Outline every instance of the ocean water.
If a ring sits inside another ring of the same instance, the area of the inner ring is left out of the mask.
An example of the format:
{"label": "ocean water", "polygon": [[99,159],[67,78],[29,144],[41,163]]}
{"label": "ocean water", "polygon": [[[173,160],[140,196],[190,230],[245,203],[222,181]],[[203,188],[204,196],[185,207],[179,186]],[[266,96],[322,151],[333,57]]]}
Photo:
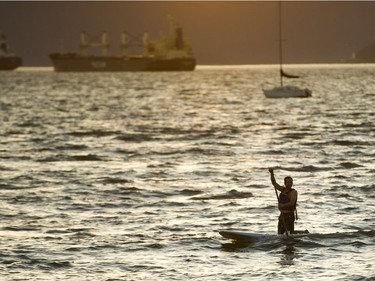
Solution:
{"label": "ocean water", "polygon": [[[272,66],[199,67],[193,72],[128,73],[55,73],[48,69],[24,69],[0,74],[0,280],[282,280],[375,280],[375,65],[308,65],[287,67],[288,71],[302,74],[304,78],[292,84],[309,87],[313,92],[313,97],[305,99],[266,99],[261,90],[278,84],[277,68]],[[275,234],[278,214],[275,193],[269,178],[268,167],[273,167],[279,184],[287,174],[292,176],[299,196],[297,229],[309,229],[311,235],[298,239],[282,239],[277,237],[246,243],[235,243],[220,236],[218,230],[228,229]]]}

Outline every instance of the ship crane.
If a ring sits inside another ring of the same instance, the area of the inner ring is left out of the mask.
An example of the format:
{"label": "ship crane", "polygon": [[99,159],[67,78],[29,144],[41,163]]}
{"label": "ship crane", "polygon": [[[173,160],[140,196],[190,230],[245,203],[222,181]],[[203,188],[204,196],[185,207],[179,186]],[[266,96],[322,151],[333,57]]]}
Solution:
{"label": "ship crane", "polygon": [[109,48],[110,46],[107,32],[103,32],[99,41],[91,40],[89,36],[88,36],[86,32],[82,32],[81,34],[80,43],[81,55],[86,57],[89,56],[88,51],[90,47],[96,48],[98,47],[102,48],[102,56],[107,57],[109,54]]}

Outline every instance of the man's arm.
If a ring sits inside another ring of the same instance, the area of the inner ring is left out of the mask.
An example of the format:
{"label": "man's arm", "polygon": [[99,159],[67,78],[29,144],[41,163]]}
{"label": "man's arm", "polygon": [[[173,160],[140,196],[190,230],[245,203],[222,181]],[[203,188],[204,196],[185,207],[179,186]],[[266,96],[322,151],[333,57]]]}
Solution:
{"label": "man's arm", "polygon": [[271,168],[269,168],[269,171],[271,175],[271,181],[273,185],[277,190],[281,191],[285,188],[284,187],[279,185],[276,181],[274,175],[273,169]]}

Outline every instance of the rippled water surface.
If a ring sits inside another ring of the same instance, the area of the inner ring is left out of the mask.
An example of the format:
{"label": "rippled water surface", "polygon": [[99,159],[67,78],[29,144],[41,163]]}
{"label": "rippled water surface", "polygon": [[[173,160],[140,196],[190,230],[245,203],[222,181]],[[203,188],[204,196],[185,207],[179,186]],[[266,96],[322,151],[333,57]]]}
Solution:
{"label": "rippled water surface", "polygon": [[[145,73],[55,73],[49,70],[24,70],[0,73],[0,276],[2,280],[276,280],[374,280],[375,276],[375,66],[335,66],[320,65],[292,67],[288,69],[303,75],[304,79],[293,83],[311,88],[314,97],[306,99],[265,99],[261,89],[272,87],[278,82],[276,67],[200,67],[193,72]],[[278,213],[275,194],[269,178],[268,167],[274,167],[279,184],[286,175],[293,175],[295,187],[299,193],[299,214],[298,229],[309,229],[312,235],[299,239],[282,239],[277,237],[245,243],[234,243],[221,237],[218,230],[233,229],[261,233],[275,233]]]}

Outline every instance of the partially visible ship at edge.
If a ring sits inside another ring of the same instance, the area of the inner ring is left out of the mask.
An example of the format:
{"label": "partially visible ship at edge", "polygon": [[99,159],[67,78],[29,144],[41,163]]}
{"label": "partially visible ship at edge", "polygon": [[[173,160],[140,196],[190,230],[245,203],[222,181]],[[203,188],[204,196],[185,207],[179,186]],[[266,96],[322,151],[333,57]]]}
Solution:
{"label": "partially visible ship at edge", "polygon": [[5,36],[5,35],[1,34],[0,37],[0,70],[13,70],[17,68],[22,65],[22,58],[16,55],[11,49],[9,45]]}
{"label": "partially visible ship at edge", "polygon": [[[195,69],[196,61],[189,42],[183,36],[183,31],[181,27],[177,27],[170,19],[170,29],[168,34],[162,35],[155,40],[151,40],[147,32],[144,33],[141,44],[134,39],[125,32],[121,33],[121,55],[115,56],[109,54],[109,42],[107,32],[102,34],[99,42],[91,39],[84,31],[81,35],[80,46],[80,54],[74,53],[52,53],[49,56],[53,63],[54,70],[58,72],[103,72],[140,71],[191,71]],[[139,46],[140,44],[143,48],[143,53],[138,55],[130,55],[128,52],[129,47]],[[95,55],[89,54],[89,47],[97,47],[101,48],[101,55]]]}
{"label": "partially visible ship at edge", "polygon": [[375,63],[375,43],[373,43],[363,48],[357,52],[355,52],[352,54],[352,58],[348,60],[344,60],[343,62],[348,63]]}

